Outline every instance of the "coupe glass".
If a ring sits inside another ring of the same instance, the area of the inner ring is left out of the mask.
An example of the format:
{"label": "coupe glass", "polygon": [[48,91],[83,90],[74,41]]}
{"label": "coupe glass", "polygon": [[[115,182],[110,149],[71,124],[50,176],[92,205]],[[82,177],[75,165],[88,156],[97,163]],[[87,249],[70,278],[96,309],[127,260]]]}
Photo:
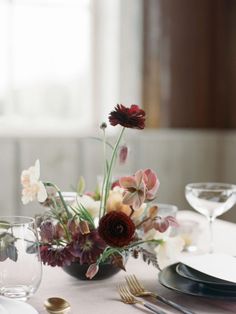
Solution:
{"label": "coupe glass", "polygon": [[37,232],[34,219],[32,218],[20,216],[5,216],[0,218],[0,295],[21,300],[26,300],[35,293],[41,281],[42,273],[42,268],[39,250]]}
{"label": "coupe glass", "polygon": [[236,185],[229,184],[223,183],[190,183],[185,188],[185,195],[187,200],[192,207],[197,211],[207,217],[209,223],[210,237],[210,241],[209,252],[212,253],[213,251],[213,230],[212,226],[214,221],[217,216],[221,215],[227,211],[235,204],[236,196]]}

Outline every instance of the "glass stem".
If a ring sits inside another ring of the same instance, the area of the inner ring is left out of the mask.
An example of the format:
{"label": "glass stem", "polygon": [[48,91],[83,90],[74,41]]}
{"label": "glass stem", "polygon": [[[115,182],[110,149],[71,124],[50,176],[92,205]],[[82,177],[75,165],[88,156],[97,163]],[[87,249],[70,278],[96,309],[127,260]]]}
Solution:
{"label": "glass stem", "polygon": [[209,217],[208,219],[209,223],[209,227],[210,239],[209,248],[209,252],[210,254],[214,252],[214,242],[213,231],[213,227],[214,217]]}

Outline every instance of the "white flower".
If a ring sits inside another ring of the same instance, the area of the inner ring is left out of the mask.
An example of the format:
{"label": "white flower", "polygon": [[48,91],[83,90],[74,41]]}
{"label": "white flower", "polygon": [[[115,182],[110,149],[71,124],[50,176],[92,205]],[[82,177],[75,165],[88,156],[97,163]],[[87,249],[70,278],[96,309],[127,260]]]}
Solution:
{"label": "white flower", "polygon": [[96,201],[91,197],[88,195],[81,195],[83,196],[78,196],[75,203],[71,206],[77,208],[79,203],[80,204],[84,206],[94,219],[95,218],[99,216],[100,202],[101,201]]}
{"label": "white flower", "polygon": [[157,254],[158,263],[161,269],[172,264],[173,264],[178,261],[179,253],[183,250],[184,246],[184,242],[182,238],[178,236],[176,237],[171,237],[167,238],[165,242],[162,244],[156,247],[155,250]]}
{"label": "white flower", "polygon": [[157,240],[164,240],[164,241],[168,239],[170,232],[170,228],[164,232],[162,233],[153,228],[149,230],[143,234],[142,239],[146,241],[154,239]]}
{"label": "white flower", "polygon": [[29,169],[23,171],[21,175],[21,182],[23,187],[22,194],[22,200],[23,204],[26,204],[36,199],[40,202],[44,202],[46,200],[47,196],[47,192],[45,187],[42,181],[39,180],[40,176],[40,165],[39,160],[36,160],[35,165],[30,167]]}

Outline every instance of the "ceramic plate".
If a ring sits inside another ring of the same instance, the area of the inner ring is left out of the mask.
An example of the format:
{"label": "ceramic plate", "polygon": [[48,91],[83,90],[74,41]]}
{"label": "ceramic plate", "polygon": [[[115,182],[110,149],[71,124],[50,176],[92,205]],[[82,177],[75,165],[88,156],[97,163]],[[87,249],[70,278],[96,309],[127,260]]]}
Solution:
{"label": "ceramic plate", "polygon": [[232,284],[236,284],[236,271],[235,273],[236,265],[236,258],[230,255],[221,253],[208,253],[206,254],[201,254],[192,256],[188,254],[181,254],[179,261],[183,264],[206,275],[230,282]]}
{"label": "ceramic plate", "polygon": [[[0,296],[0,314],[39,314],[32,306],[24,302],[20,301],[18,301],[4,297]],[[3,311],[2,309],[3,307]],[[5,309],[5,313],[4,311]]]}
{"label": "ceramic plate", "polygon": [[234,284],[230,282],[215,278],[200,272],[189,267],[181,263],[178,263],[176,267],[176,272],[183,277],[197,282],[206,284],[215,289],[220,288],[218,289],[227,290],[232,290],[236,292],[236,284]]}
{"label": "ceramic plate", "polygon": [[199,283],[183,277],[176,272],[176,268],[177,264],[169,266],[162,270],[159,274],[159,282],[164,286],[175,291],[183,293],[194,296],[211,298],[214,299],[220,299],[236,301],[236,292],[232,291],[224,291],[220,289],[213,289],[203,283]]}

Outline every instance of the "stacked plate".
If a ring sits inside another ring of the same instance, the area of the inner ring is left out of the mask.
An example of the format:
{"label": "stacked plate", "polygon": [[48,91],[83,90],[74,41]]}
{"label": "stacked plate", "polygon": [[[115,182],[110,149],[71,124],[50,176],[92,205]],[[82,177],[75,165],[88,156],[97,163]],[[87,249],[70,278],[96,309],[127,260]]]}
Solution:
{"label": "stacked plate", "polygon": [[187,294],[196,296],[236,301],[236,282],[235,278],[236,274],[236,259],[230,256],[219,254],[212,254],[195,257],[191,257],[183,258],[180,262],[165,268],[159,274],[159,280],[162,285],[173,290]]}

